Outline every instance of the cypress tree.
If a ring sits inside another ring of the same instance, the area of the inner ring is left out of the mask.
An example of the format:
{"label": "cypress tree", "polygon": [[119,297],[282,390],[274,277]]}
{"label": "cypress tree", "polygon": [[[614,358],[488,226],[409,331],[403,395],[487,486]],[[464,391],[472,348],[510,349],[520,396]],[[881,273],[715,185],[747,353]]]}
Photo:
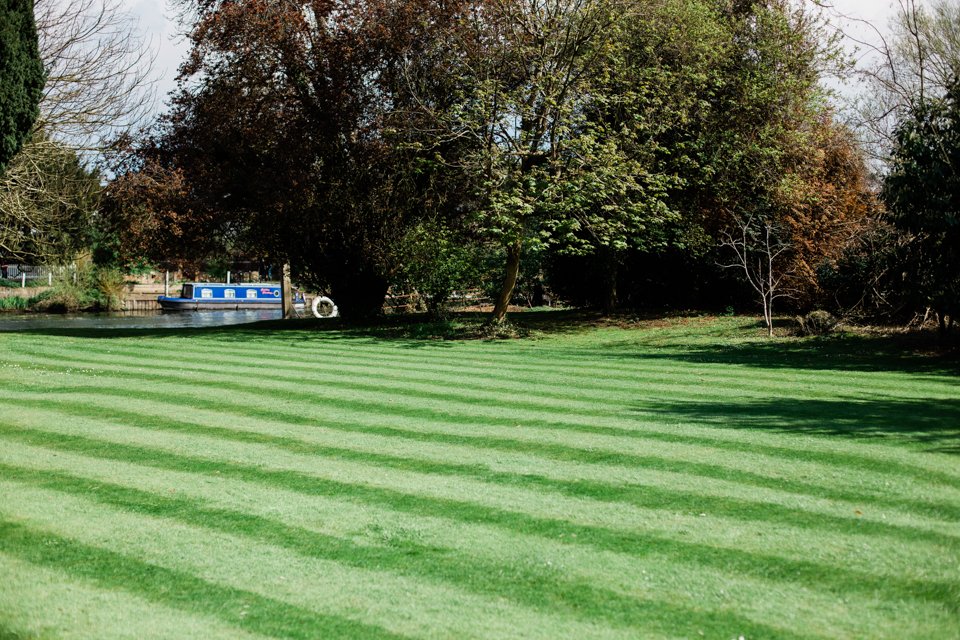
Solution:
{"label": "cypress tree", "polygon": [[8,162],[17,152],[29,134],[39,112],[38,107],[45,80],[45,74],[39,52],[37,31],[34,17],[32,0],[0,0],[0,175],[4,171]]}

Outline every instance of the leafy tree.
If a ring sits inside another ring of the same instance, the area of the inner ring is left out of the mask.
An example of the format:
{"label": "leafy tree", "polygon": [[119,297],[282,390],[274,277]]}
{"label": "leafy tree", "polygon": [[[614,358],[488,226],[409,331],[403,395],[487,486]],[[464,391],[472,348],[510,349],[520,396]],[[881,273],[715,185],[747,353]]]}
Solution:
{"label": "leafy tree", "polygon": [[417,3],[204,2],[183,2],[190,15],[192,52],[181,71],[182,88],[171,98],[172,108],[152,136],[147,137],[121,165],[119,182],[112,189],[114,219],[134,221],[140,229],[159,228],[175,217],[180,233],[165,234],[156,250],[166,258],[183,257],[197,259],[226,251],[278,262],[290,261],[300,281],[332,292],[344,316],[376,314],[399,263],[396,253],[408,219],[442,204],[442,196],[430,196],[434,178],[428,159],[417,160],[411,146],[389,139],[389,115],[397,101],[397,58],[416,48],[422,13]]}
{"label": "leafy tree", "polygon": [[931,307],[938,313],[941,331],[944,335],[955,321],[960,302],[960,151],[960,83],[955,82],[949,86],[944,99],[928,99],[916,105],[911,117],[902,122],[897,131],[891,170],[884,180],[882,197],[887,206],[891,223],[904,234],[907,247],[903,269],[909,273],[908,282],[917,302]]}
{"label": "leafy tree", "polygon": [[[465,141],[442,155],[442,161],[462,172],[472,191],[463,206],[473,212],[474,227],[501,247],[505,257],[504,274],[490,321],[502,322],[516,285],[524,252],[540,253],[551,246],[574,254],[621,250],[632,243],[652,241],[656,228],[668,222],[672,214],[661,201],[668,181],[650,161],[649,135],[641,129],[650,121],[639,118],[646,104],[637,93],[620,92],[624,87],[624,31],[630,23],[647,18],[645,3],[610,0],[555,0],[545,3],[525,0],[466,2],[463,17],[435,35],[441,55],[435,73],[457,79],[442,105],[423,99],[415,101],[411,119],[445,139]],[[428,89],[439,83],[426,82]]]}
{"label": "leafy tree", "polygon": [[39,53],[32,1],[26,0],[0,0],[0,175],[28,137],[38,113],[38,104],[44,84],[45,76]]}
{"label": "leafy tree", "polygon": [[0,244],[7,253],[31,260],[69,260],[74,252],[88,248],[102,225],[96,214],[100,194],[99,173],[93,169],[93,153],[104,150],[105,139],[134,125],[151,106],[150,51],[136,35],[134,20],[118,0],[77,0],[73,2],[37,0],[33,3],[40,58],[47,75],[39,103],[39,115],[27,140],[0,181]]}

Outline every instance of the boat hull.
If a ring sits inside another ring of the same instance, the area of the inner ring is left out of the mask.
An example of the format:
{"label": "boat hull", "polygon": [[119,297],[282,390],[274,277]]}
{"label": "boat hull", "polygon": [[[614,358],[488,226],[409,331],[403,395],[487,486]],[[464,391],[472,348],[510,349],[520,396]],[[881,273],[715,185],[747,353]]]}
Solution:
{"label": "boat hull", "polygon": [[243,310],[282,309],[282,302],[278,300],[218,299],[175,298],[164,296],[159,296],[157,301],[163,311],[191,311],[214,310]]}

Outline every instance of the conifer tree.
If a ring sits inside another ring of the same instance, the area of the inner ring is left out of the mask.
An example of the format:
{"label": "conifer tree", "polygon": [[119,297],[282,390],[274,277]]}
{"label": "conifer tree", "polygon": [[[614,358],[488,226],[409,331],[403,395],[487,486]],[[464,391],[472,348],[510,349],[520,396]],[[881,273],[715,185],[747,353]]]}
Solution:
{"label": "conifer tree", "polygon": [[30,133],[38,112],[38,106],[45,79],[44,68],[39,54],[37,34],[33,11],[33,3],[29,0],[0,0],[0,174],[4,171],[8,162],[17,152]]}

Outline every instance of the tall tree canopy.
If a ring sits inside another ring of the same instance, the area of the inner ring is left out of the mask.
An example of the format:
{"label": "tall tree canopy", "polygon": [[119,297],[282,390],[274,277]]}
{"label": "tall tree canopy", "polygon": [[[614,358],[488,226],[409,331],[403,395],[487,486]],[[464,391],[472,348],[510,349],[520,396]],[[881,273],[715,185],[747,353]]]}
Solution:
{"label": "tall tree canopy", "polygon": [[[302,281],[332,290],[343,313],[360,315],[378,310],[388,284],[400,270],[401,246],[410,228],[440,228],[470,235],[502,259],[502,281],[492,319],[502,321],[519,275],[521,258],[548,252],[600,256],[608,301],[615,302],[616,270],[627,251],[705,250],[733,215],[756,214],[783,221],[803,241],[816,242],[809,229],[826,238],[841,209],[822,187],[839,176],[827,163],[843,168],[841,134],[824,108],[817,82],[834,49],[814,16],[790,1],[730,2],[715,0],[272,0],[182,0],[193,47],[167,115],[119,166],[111,189],[113,213],[126,244],[155,259],[198,257],[229,251],[292,263]],[[814,262],[817,251],[796,251],[795,261]]]}
{"label": "tall tree canopy", "polygon": [[[396,99],[394,66],[398,56],[416,49],[415,37],[424,15],[417,3],[259,1],[242,3],[210,1],[184,3],[196,9],[191,24],[192,53],[181,71],[182,88],[172,99],[172,109],[111,190],[119,209],[140,217],[158,213],[176,221],[154,246],[154,258],[190,253],[194,257],[225,251],[254,253],[273,262],[291,260],[301,281],[332,290],[346,314],[362,315],[379,310],[394,264],[391,255],[412,207],[429,207],[423,172],[407,171],[412,153],[387,139],[386,117]],[[127,206],[130,202],[155,203],[161,191],[164,198],[177,197],[157,209]],[[185,186],[181,189],[163,186],[171,179]],[[153,176],[149,180],[135,175],[142,170]],[[414,182],[421,197],[411,197]]]}
{"label": "tall tree canopy", "polygon": [[891,170],[884,182],[883,196],[888,208],[890,221],[906,235],[906,261],[901,267],[909,274],[907,280],[917,303],[934,308],[940,316],[941,330],[945,331],[956,319],[956,314],[960,307],[960,169],[960,83],[954,81],[943,99],[928,99],[917,104],[911,117],[903,121],[897,131]]}
{"label": "tall tree canopy", "polygon": [[0,0],[0,175],[28,137],[38,113],[38,105],[44,85],[45,75],[38,47],[38,39],[31,0]]}

